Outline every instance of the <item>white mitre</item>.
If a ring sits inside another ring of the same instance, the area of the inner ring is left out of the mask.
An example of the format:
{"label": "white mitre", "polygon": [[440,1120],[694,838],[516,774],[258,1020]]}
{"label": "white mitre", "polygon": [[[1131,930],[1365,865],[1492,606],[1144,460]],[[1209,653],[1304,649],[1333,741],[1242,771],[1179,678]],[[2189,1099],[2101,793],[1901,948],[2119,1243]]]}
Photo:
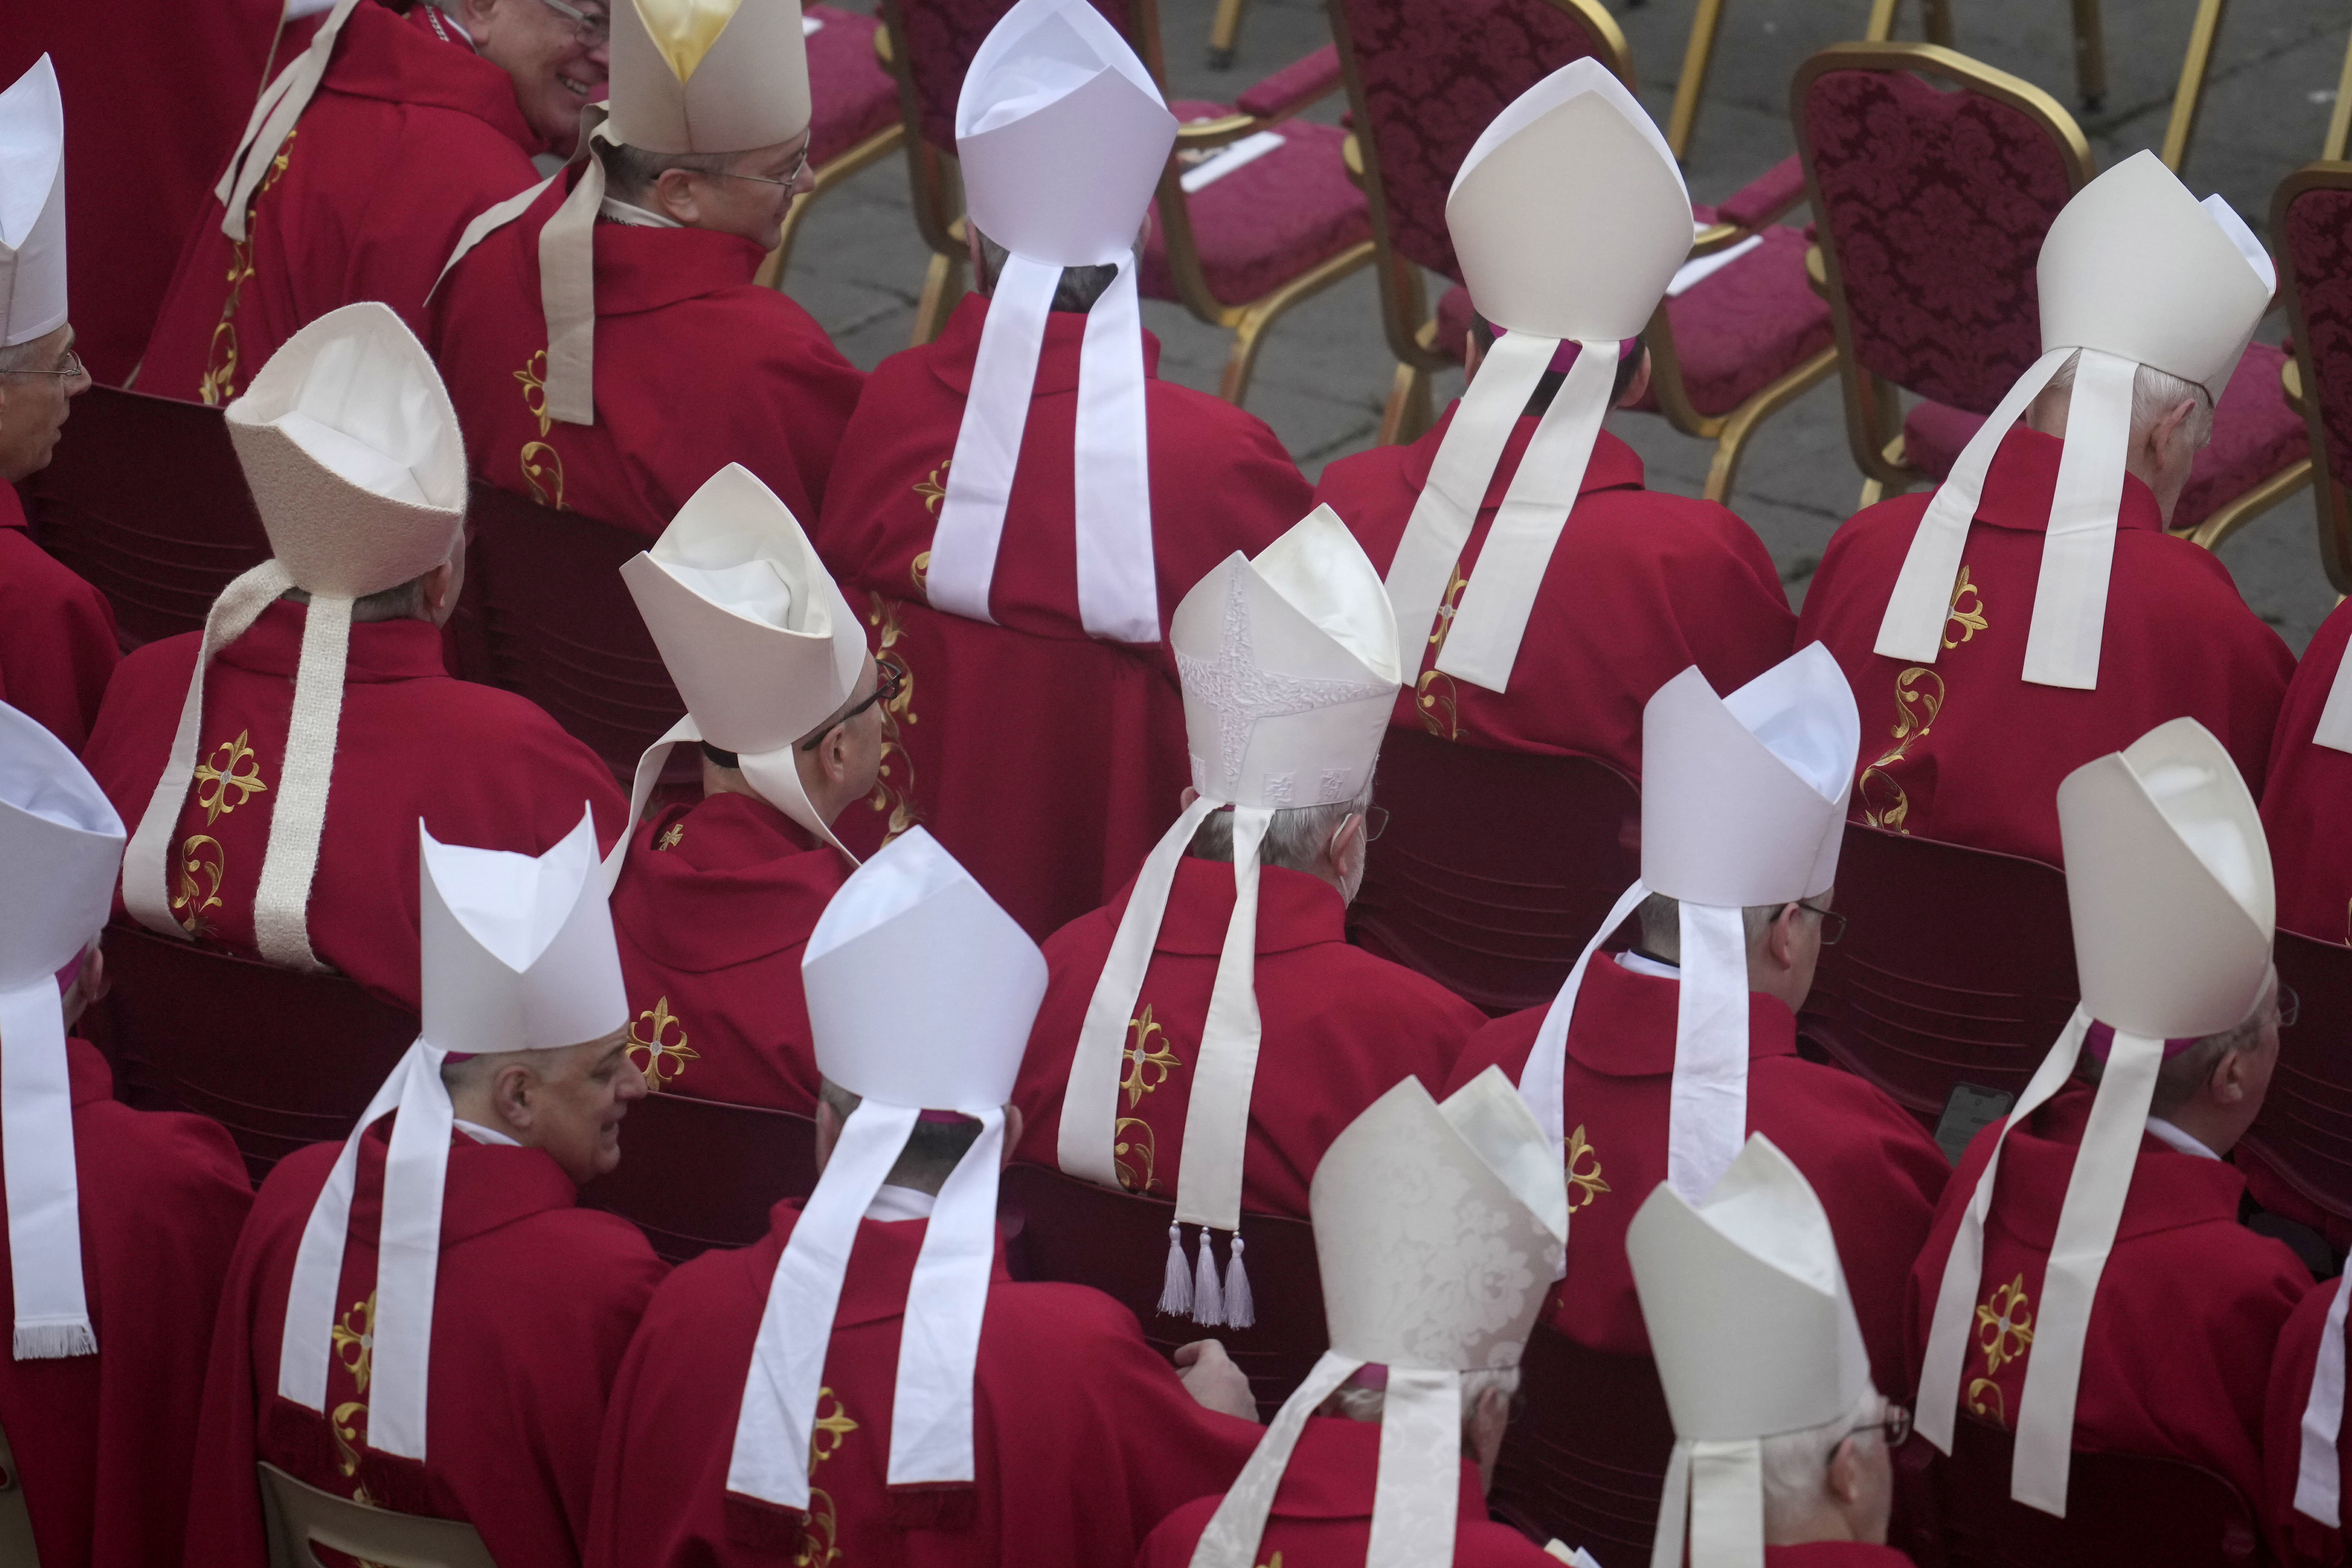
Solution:
{"label": "white mitre", "polygon": [[42,338],[66,322],[68,312],[63,105],[54,67],[46,53],[0,96],[0,349]]}
{"label": "white mitre", "polygon": [[1566,1194],[1548,1142],[1500,1070],[1491,1067],[1440,1104],[1409,1076],[1361,1113],[1329,1146],[1310,1184],[1310,1205],[1331,1346],[1279,1412],[1199,1540],[1191,1568],[1253,1568],[1270,1509],[1307,1417],[1361,1367],[1384,1370],[1385,1394],[1367,1568],[1417,1568],[1453,1562],[1461,1485],[1464,1373],[1515,1369],[1562,1258],[1570,1224]]}
{"label": "white mitre", "polygon": [[[602,1040],[625,1027],[630,1013],[602,879],[593,819],[585,803],[579,825],[542,856],[440,844],[420,825],[422,1033],[376,1094],[345,1142],[305,1225],[289,1294],[277,1385],[280,1395],[321,1414],[341,1300],[338,1291],[362,1139],[378,1120],[395,1110],[383,1184],[367,1441],[374,1450],[425,1460],[427,1391],[444,1182],[456,1117],[440,1069],[448,1057],[561,1048]],[[395,1237],[436,1239],[395,1247]]]}
{"label": "white mitre", "polygon": [[1010,253],[992,289],[931,547],[925,588],[932,607],[988,622],[990,591],[1052,301],[1065,267],[1117,265],[1119,275],[1090,309],[1080,359],[1074,458],[1076,592],[1083,628],[1093,637],[1129,643],[1158,643],[1161,631],[1152,541],[1142,331],[1135,273],[1136,237],[1173,143],[1177,126],[1147,68],[1087,0],[1018,0],[985,37],[967,71],[955,111],[957,150],[971,223]]}
{"label": "white mitre", "polygon": [[2082,1003],[2006,1121],[1946,1261],[1920,1382],[1919,1430],[1949,1453],[1962,1370],[1979,1289],[1984,1226],[2008,1130],[2025,1122],[2070,1079],[2083,1049],[2107,1047],[2097,1098],[2069,1179],[2017,1417],[2012,1497],[2063,1517],[2079,1373],[2092,1304],[2129,1187],[2159,1069],[2168,1057],[2248,1020],[2269,996],[2274,915],[2273,869],[2257,807],[2224,747],[2193,718],[2161,724],[2124,751],[2089,762],[2062,781],[2057,800]]}
{"label": "white mitre", "polygon": [[[1236,551],[1189,592],[1173,616],[1170,637],[1181,677],[1195,798],[1150,853],[1139,874],[1086,1015],[1065,1092],[1057,1151],[1059,1169],[1107,1186],[1119,1185],[1113,1157],[1118,1097],[1127,1037],[1179,865],[1200,826],[1213,811],[1232,808],[1235,901],[1216,972],[1187,1112],[1162,1310],[1213,1325],[1248,1326],[1255,1315],[1237,1235],[1228,1277],[1221,1286],[1207,1230],[1237,1230],[1259,1025],[1254,982],[1260,847],[1276,811],[1355,800],[1368,787],[1402,675],[1393,615],[1375,568],[1333,510],[1320,506],[1252,560]],[[1196,1268],[1185,1269],[1180,1226],[1202,1226]]]}
{"label": "white mitre", "polygon": [[1387,581],[1405,641],[1415,647],[1436,628],[1439,608],[1507,440],[1562,342],[1582,348],[1525,452],[1448,629],[1435,668],[1493,691],[1505,691],[1539,584],[1577,496],[1614,388],[1620,342],[1639,335],[1692,245],[1690,198],[1667,143],[1629,90],[1601,61],[1587,57],[1551,73],[1505,109],[1474,144],[1453,184],[1445,214],[1463,274],[1478,311],[1504,331],[1457,406],[1393,558]]}
{"label": "white mitre", "polygon": [[1875,652],[1918,664],[1936,663],[1969,530],[1997,450],[2032,400],[2078,350],[2064,442],[2042,552],[2023,666],[2023,679],[2042,685],[2095,689],[2117,517],[2123,494],[2136,374],[2142,364],[2197,384],[2214,407],[2273,295],[2276,274],[2266,250],[2218,195],[2200,204],[2153,153],[2143,151],[2099,176],[2074,195],[2051,225],[2037,264],[2043,356],[2017,382],[1963,450],[1921,518],[1881,623]]}

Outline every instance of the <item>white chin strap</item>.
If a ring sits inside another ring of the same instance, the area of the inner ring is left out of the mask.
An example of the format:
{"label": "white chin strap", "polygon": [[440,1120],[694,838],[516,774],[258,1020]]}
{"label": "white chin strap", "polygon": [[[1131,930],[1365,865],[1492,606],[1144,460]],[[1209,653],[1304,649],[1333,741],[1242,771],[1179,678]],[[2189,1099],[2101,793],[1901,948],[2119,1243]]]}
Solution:
{"label": "white chin strap", "polygon": [[98,1346],[87,1308],[79,1211],[79,1192],[65,1026],[55,978],[46,973],[0,994],[0,1170],[5,1173],[7,1236],[14,1292],[13,1356],[18,1360],[57,1359],[97,1353]]}
{"label": "white chin strap", "polygon": [[[841,845],[807,796],[797,770],[793,745],[789,744],[778,752],[738,754],[741,769],[761,796],[803,829],[841,853],[854,868],[859,862],[856,857]],[[607,894],[616,885],[645,808],[676,745],[700,742],[704,739],[691,713],[682,718],[642,754],[633,780],[629,811],[621,834],[604,858],[603,870]]]}

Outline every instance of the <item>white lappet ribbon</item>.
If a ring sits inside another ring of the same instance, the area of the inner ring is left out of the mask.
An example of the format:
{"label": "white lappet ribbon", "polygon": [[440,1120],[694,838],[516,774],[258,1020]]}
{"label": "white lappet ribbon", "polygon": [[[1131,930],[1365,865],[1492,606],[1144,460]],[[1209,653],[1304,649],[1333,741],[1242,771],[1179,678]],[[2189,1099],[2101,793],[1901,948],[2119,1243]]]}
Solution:
{"label": "white lappet ribbon", "polygon": [[1686,1528],[1690,1544],[1689,1562],[1709,1568],[1762,1568],[1765,1559],[1763,1531],[1764,1503],[1761,1473],[1761,1441],[1753,1438],[1731,1440],[1679,1440],[1673,1449],[1664,1480],[1651,1568],[1682,1568]]}
{"label": "white lappet ribbon", "polygon": [[[741,770],[764,799],[805,830],[843,855],[854,868],[860,861],[840,843],[807,797],[794,762],[794,745],[789,744],[779,752],[738,754]],[[642,753],[633,779],[630,806],[622,832],[602,862],[606,892],[616,885],[647,801],[660,779],[675,745],[702,742],[703,737],[693,716],[688,713]]]}
{"label": "white lappet ribbon", "polygon": [[309,46],[264,90],[255,105],[237,146],[213,193],[226,205],[222,230],[230,240],[241,243],[247,239],[247,212],[253,194],[265,177],[278,151],[324,79],[335,43],[359,0],[338,0]]}
{"label": "white lappet ribbon", "polygon": [[98,1347],[87,1306],[80,1238],[78,1177],[65,1029],[55,977],[46,974],[0,995],[0,1168],[5,1171],[8,1247],[13,1276],[13,1355],[16,1360],[56,1359],[96,1353]]}
{"label": "white lappet ribbon", "polygon": [[2332,1529],[2340,1527],[2341,1464],[2338,1447],[2345,1399],[2347,1359],[2345,1340],[2347,1302],[2352,1302],[2352,1273],[2346,1273],[2336,1283],[2322,1331],[2311,1387],[2300,1425],[2298,1479],[2293,1502],[2294,1510]]}

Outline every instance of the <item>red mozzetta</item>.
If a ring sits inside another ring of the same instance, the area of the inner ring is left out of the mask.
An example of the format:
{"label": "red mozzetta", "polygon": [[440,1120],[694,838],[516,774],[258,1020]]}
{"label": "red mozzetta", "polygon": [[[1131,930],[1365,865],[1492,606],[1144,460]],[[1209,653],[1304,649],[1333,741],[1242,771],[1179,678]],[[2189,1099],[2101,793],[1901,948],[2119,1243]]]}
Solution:
{"label": "red mozzetta", "polygon": [[2315,743],[2315,734],[2352,637],[2352,616],[2340,605],[2315,632],[2294,674],[2279,718],[2261,799],[2264,830],[2271,846],[2275,876],[2278,926],[2335,944],[2352,942],[2352,827],[2340,805],[2352,791],[2352,754]]}
{"label": "red mozzetta", "polygon": [[71,750],[81,751],[98,715],[103,693],[121,658],[111,607],[100,591],[34,543],[15,487],[0,482],[0,699],[42,723]]}

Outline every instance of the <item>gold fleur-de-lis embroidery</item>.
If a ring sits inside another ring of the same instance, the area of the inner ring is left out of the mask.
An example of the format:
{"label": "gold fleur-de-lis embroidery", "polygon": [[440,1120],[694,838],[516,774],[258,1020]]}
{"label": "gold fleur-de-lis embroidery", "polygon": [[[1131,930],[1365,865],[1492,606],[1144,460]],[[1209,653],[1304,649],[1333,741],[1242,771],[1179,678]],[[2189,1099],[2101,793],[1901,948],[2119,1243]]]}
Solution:
{"label": "gold fleur-de-lis embroidery", "polygon": [[[1958,632],[1958,638],[1948,634],[1943,642],[1943,647],[1952,648],[1971,640],[1976,633],[1986,629],[1988,625],[1981,591],[1971,583],[1968,566],[1964,562],[1958,572],[1952,596],[1948,608],[1948,623]],[[1961,602],[1965,596],[1974,601],[1970,606],[1964,608]]]}
{"label": "gold fleur-de-lis embroidery", "polygon": [[[812,1470],[839,1451],[847,1435],[858,1429],[860,1424],[847,1415],[845,1406],[832,1388],[825,1386],[820,1389],[819,1401],[812,1432],[810,1467]],[[827,1413],[827,1402],[831,1402],[831,1412]]]}
{"label": "gold fleur-de-lis embroidery", "polygon": [[[950,458],[943,461],[926,477],[912,487],[913,492],[922,499],[927,513],[936,516],[939,512],[946,493],[945,479],[953,459]],[[928,552],[925,556],[919,559],[919,564],[927,563]]]}
{"label": "gold fleur-de-lis embroidery", "polygon": [[2006,1363],[2023,1359],[2033,1340],[2032,1315],[2027,1309],[2029,1304],[2021,1272],[2009,1283],[1996,1287],[1976,1310],[1979,1347],[1985,1352],[1987,1375],[1997,1373]]}
{"label": "gold fleur-de-lis embroidery", "polygon": [[220,906],[219,891],[225,879],[225,854],[218,841],[207,836],[191,835],[182,845],[179,887],[169,906],[192,937],[205,936],[212,930],[211,923],[203,918],[205,911]]}
{"label": "gold fleur-de-lis embroidery", "polygon": [[[1566,1145],[1565,1165],[1570,1209],[1571,1213],[1592,1203],[1599,1194],[1610,1192],[1612,1188],[1603,1176],[1602,1166],[1596,1151],[1587,1140],[1584,1127],[1580,1123],[1570,1135]],[[1583,1168],[1589,1160],[1589,1169]]]}
{"label": "gold fleur-de-lis embroidery", "polygon": [[520,384],[527,412],[536,420],[541,439],[529,441],[520,449],[519,460],[522,476],[533,497],[541,505],[563,510],[564,477],[561,454],[543,438],[551,433],[553,420],[547,407],[545,382],[547,350],[535,351],[513,377]]}
{"label": "gold fleur-de-lis embroidery", "polygon": [[373,1290],[365,1299],[353,1304],[331,1328],[331,1349],[337,1363],[351,1376],[360,1397],[336,1405],[330,1416],[331,1430],[337,1451],[339,1468],[346,1480],[356,1476],[361,1460],[356,1447],[363,1442],[368,1408],[365,1399],[372,1370],[373,1326],[377,1294]]}
{"label": "gold fleur-de-lis embroidery", "polygon": [[[1433,668],[1420,676],[1416,684],[1416,710],[1426,730],[1448,741],[1458,740],[1458,690],[1453,678]],[[1428,657],[1433,661],[1443,649],[1467,580],[1457,563],[1451,570],[1448,585],[1442,598],[1434,626],[1427,639],[1431,648]]]}
{"label": "gold fleur-de-lis embroidery", "polygon": [[682,841],[685,825],[680,821],[667,827],[656,838],[655,848],[658,851],[667,851],[675,849]]}
{"label": "gold fleur-de-lis embroidery", "polygon": [[[689,1037],[681,1021],[668,1011],[667,995],[660,996],[653,1007],[641,1012],[631,1026],[628,1055],[633,1066],[638,1067],[648,1092],[658,1092],[681,1076],[687,1064],[698,1058],[698,1053],[689,1047]],[[676,1040],[668,1038],[671,1029],[676,1028]]]}
{"label": "gold fleur-de-lis embroidery", "polygon": [[289,163],[291,147],[299,130],[299,125],[288,132],[267,174],[253,193],[247,209],[247,240],[234,242],[225,279],[228,291],[220,318],[208,342],[206,363],[198,385],[199,401],[208,406],[218,406],[234,399],[239,359],[238,340],[235,321],[244,282],[254,275],[251,247],[257,229],[260,199],[285,174]]}
{"label": "gold fleur-de-lis embroidery", "polygon": [[[242,730],[234,740],[223,742],[214,749],[210,760],[195,767],[193,777],[198,786],[197,804],[205,810],[207,826],[252,797],[269,789],[260,775],[257,757],[248,743],[249,730]],[[227,799],[230,790],[238,792],[236,800]]]}
{"label": "gold fleur-de-lis embroidery", "polygon": [[887,814],[883,844],[887,844],[920,820],[915,803],[915,776],[911,757],[899,739],[899,726],[919,722],[911,706],[916,688],[915,674],[898,643],[904,635],[897,601],[877,593],[870,593],[869,625],[877,629],[875,656],[878,664],[890,667],[898,676],[898,696],[881,705],[886,725],[875,786],[866,803],[872,810]]}
{"label": "gold fleur-de-lis embroidery", "polygon": [[[826,1489],[811,1487],[802,1548],[793,1561],[795,1568],[828,1568],[842,1556],[836,1543],[838,1528],[835,1506]],[[838,1451],[847,1435],[859,1426],[848,1415],[831,1387],[822,1387],[812,1435],[810,1470],[813,1478],[817,1467]],[[828,1399],[833,1402],[830,1415],[825,1411]]]}
{"label": "gold fleur-de-lis embroidery", "polygon": [[[1165,1082],[1174,1068],[1181,1064],[1178,1056],[1168,1047],[1161,1026],[1154,1021],[1152,1005],[1147,1004],[1130,1022],[1132,1039],[1125,1054],[1128,1070],[1121,1085],[1129,1110],[1145,1096]],[[1160,1037],[1155,1047],[1154,1037]]]}

